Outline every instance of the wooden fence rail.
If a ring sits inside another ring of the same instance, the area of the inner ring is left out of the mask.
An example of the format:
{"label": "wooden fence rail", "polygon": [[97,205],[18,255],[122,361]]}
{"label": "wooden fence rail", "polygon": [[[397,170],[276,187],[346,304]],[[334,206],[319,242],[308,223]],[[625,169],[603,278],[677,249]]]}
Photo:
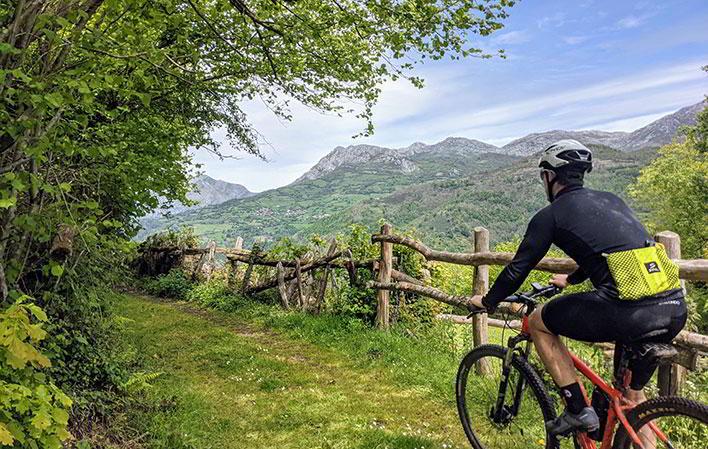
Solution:
{"label": "wooden fence rail", "polygon": [[[417,251],[427,260],[476,267],[471,281],[473,295],[485,295],[489,287],[489,265],[506,265],[513,260],[513,253],[489,252],[489,231],[481,227],[474,229],[473,253],[460,253],[434,250],[416,239],[394,234],[390,224],[384,224],[379,234],[372,235],[371,242],[379,244],[380,256],[375,260],[354,260],[350,250],[339,250],[333,239],[326,254],[313,254],[294,260],[273,258],[256,248],[252,251],[243,248],[243,239],[238,237],[233,248],[217,247],[213,241],[204,248],[184,248],[176,247],[148,248],[153,253],[149,260],[164,260],[158,254],[169,254],[171,258],[179,254],[197,258],[192,274],[205,273],[205,278],[209,279],[214,268],[216,254],[225,255],[229,269],[227,276],[229,288],[236,289],[237,267],[241,264],[247,265],[240,284],[241,293],[250,295],[272,288],[277,288],[283,307],[288,308],[295,306],[318,313],[322,307],[328,282],[335,283],[337,277],[328,275],[333,268],[346,269],[351,285],[359,285],[357,269],[372,270],[375,280],[367,282],[366,287],[376,289],[376,326],[382,329],[388,329],[391,319],[390,291],[406,292],[431,298],[440,302],[465,309],[469,306],[472,296],[451,295],[405,273],[395,269],[398,262],[393,256],[394,245],[402,245]],[[677,392],[686,377],[685,368],[695,369],[698,353],[708,354],[708,336],[683,330],[674,341],[681,353],[677,363],[660,367],[659,382],[662,393]],[[681,260],[679,235],[665,230],[655,236],[656,241],[664,245],[670,258],[678,264],[681,280],[708,282],[708,259]],[[488,326],[518,329],[521,325],[519,320],[505,321],[479,314],[470,319],[460,315],[441,314],[437,318],[463,324],[471,324],[474,347],[488,342]],[[555,273],[570,273],[578,267],[572,259],[545,257],[537,265],[535,269]],[[273,275],[265,279],[256,278],[253,272],[255,266],[267,267],[264,273]],[[309,279],[311,296],[306,296],[304,290],[305,278]],[[482,365],[476,367],[476,371],[484,375],[490,368]],[[322,274],[317,281],[312,274],[319,269]]]}
{"label": "wooden fence rail", "polygon": [[[488,265],[506,265],[512,261],[514,254],[505,252],[491,252],[459,253],[433,250],[421,242],[405,236],[374,234],[371,242],[385,242],[404,245],[419,252],[426,260],[444,262],[461,265],[475,266]],[[674,261],[679,267],[680,278],[691,281],[708,281],[708,259],[699,259],[683,260],[677,257]],[[571,273],[578,267],[571,258],[560,258],[544,257],[534,269],[555,273]]]}
{"label": "wooden fence rail", "polygon": [[[475,267],[473,282],[473,295],[485,295],[489,286],[488,265],[506,265],[512,261],[514,253],[489,252],[489,232],[484,228],[476,228],[474,234],[474,253],[459,253],[435,250],[421,242],[412,238],[391,233],[391,227],[385,225],[380,234],[372,235],[372,243],[381,243],[381,261],[390,256],[392,243],[402,245],[417,251],[428,261],[435,261]],[[708,336],[691,332],[682,331],[673,342],[679,346],[681,363],[675,363],[661,366],[659,370],[659,385],[661,394],[672,394],[677,392],[685,380],[687,368],[694,369],[699,352],[708,353]],[[665,231],[655,235],[655,240],[665,246],[668,255],[678,266],[683,288],[683,280],[708,282],[708,260],[701,259],[689,260],[681,260],[680,237],[673,232]],[[435,288],[403,281],[387,282],[380,275],[378,282],[368,282],[370,287],[383,291],[402,291],[415,293],[455,306],[467,307],[472,299],[471,296],[450,295]],[[439,318],[463,324],[473,324],[473,343],[475,347],[488,342],[487,326],[520,328],[520,320],[509,322],[488,318],[486,314],[478,314],[470,320],[463,316],[442,314]],[[544,257],[534,269],[555,273],[572,273],[578,266],[572,259]],[[383,329],[389,324],[385,322],[386,316],[377,317],[377,321]],[[489,369],[484,366],[476,366],[477,372],[484,373]]]}

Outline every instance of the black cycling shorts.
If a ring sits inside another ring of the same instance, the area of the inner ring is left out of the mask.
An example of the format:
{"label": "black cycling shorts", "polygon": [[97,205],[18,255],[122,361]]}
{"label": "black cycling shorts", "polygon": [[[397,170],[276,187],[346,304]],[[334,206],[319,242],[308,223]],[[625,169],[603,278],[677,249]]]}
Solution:
{"label": "black cycling shorts", "polygon": [[[636,301],[609,299],[596,291],[592,291],[566,295],[553,299],[542,307],[542,320],[551,333],[577,340],[591,342],[614,342],[618,343],[653,342],[670,343],[683,328],[687,319],[687,310],[681,289],[652,297]],[[649,380],[656,366],[639,369],[633,368],[631,388],[640,390]]]}

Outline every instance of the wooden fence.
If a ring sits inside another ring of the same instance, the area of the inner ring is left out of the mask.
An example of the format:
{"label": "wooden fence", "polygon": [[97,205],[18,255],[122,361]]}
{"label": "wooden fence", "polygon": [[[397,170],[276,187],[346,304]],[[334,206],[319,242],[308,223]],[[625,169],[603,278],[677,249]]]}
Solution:
{"label": "wooden fence", "polygon": [[[452,295],[427,285],[424,280],[417,279],[395,269],[396,261],[393,255],[393,245],[402,245],[417,251],[427,260],[475,267],[472,282],[472,295],[484,295],[489,287],[489,265],[507,265],[513,259],[513,253],[490,252],[489,230],[481,227],[474,229],[473,253],[458,253],[434,250],[418,240],[394,234],[390,224],[384,224],[379,234],[372,235],[371,242],[380,244],[380,257],[370,260],[354,260],[351,250],[340,250],[332,239],[326,253],[316,254],[311,253],[295,260],[278,260],[259,250],[256,244],[253,250],[243,249],[243,239],[239,237],[232,248],[220,248],[212,241],[204,248],[149,248],[151,252],[159,255],[176,254],[193,259],[189,265],[194,278],[201,272],[208,280],[213,273],[217,254],[226,256],[229,287],[247,295],[277,287],[282,306],[289,309],[295,308],[320,313],[329,282],[336,288],[336,278],[330,274],[332,269],[346,269],[351,285],[360,285],[357,269],[372,270],[374,279],[365,285],[376,290],[376,326],[387,330],[391,321],[390,291],[407,292],[431,298],[446,304],[466,308],[470,303],[472,296]],[[675,393],[686,378],[686,369],[696,369],[699,354],[708,354],[708,336],[683,330],[674,341],[680,355],[671,365],[659,367],[659,383],[662,394]],[[704,282],[708,281],[708,259],[681,260],[680,237],[673,232],[665,231],[657,234],[654,238],[665,246],[668,254],[678,265],[682,284],[684,280]],[[508,322],[479,314],[468,320],[464,315],[442,314],[437,318],[463,324],[472,324],[473,346],[484,344],[488,341],[488,326],[520,328],[520,320]],[[555,273],[570,273],[578,267],[572,259],[545,257],[537,265],[535,269]],[[255,266],[269,267],[264,276],[254,277]],[[148,260],[163,260],[166,258],[153,255]],[[320,273],[319,280],[314,275],[317,269]],[[238,269],[242,263],[246,269]]]}
{"label": "wooden fence", "polygon": [[[481,227],[474,230],[474,253],[456,253],[434,250],[419,241],[407,237],[392,234],[390,226],[384,225],[380,234],[372,235],[372,242],[381,242],[381,262],[390,259],[393,244],[404,245],[420,253],[426,260],[444,262],[475,267],[473,281],[473,295],[484,295],[489,287],[489,275],[488,266],[493,265],[507,265],[513,258],[513,253],[494,253],[489,251],[489,231]],[[686,369],[695,369],[697,365],[698,355],[708,353],[708,336],[683,330],[674,341],[681,353],[674,363],[659,368],[659,385],[662,394],[669,394],[678,391],[686,376]],[[388,291],[407,291],[430,297],[448,304],[466,306],[471,300],[472,296],[453,296],[436,289],[405,281],[391,282],[385,272],[379,272],[378,282],[371,282],[370,286],[378,289],[378,302],[381,315],[376,320],[384,329],[387,324]],[[684,280],[708,282],[708,259],[681,260],[680,237],[675,233],[666,231],[656,234],[655,240],[665,246],[667,253],[679,266],[679,274],[683,284]],[[461,324],[472,324],[474,346],[487,343],[488,326],[501,327],[508,326],[518,329],[522,326],[520,321],[508,322],[488,318],[486,314],[475,315],[471,320],[464,316],[444,314],[437,317]],[[578,266],[570,258],[546,258],[542,259],[537,265],[535,269],[555,273],[572,273]]]}

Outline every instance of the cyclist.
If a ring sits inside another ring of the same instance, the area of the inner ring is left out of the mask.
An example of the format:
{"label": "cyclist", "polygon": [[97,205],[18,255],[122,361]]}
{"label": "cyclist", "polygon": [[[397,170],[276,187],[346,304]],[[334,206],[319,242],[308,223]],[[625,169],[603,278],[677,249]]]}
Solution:
{"label": "cyclist", "polygon": [[[541,155],[539,165],[549,205],[542,209],[531,219],[522,242],[511,263],[507,265],[485,296],[475,296],[471,303],[492,312],[502,300],[517,290],[530,272],[554,243],[578,264],[578,269],[570,275],[554,275],[550,282],[560,288],[590,280],[595,290],[561,296],[536,309],[530,317],[530,330],[538,354],[557,385],[566,404],[564,412],[556,419],[545,424],[552,435],[563,435],[575,430],[592,431],[599,427],[599,419],[595,411],[586,404],[571,358],[559,336],[591,342],[625,342],[671,342],[686,323],[687,311],[678,279],[678,268],[668,260],[662,246],[655,244],[628,206],[615,194],[583,188],[584,175],[592,169],[592,152],[576,140],[561,140],[548,147]],[[632,375],[630,388],[624,395],[637,403],[646,400],[642,390],[657,367],[636,361],[631,365]]]}

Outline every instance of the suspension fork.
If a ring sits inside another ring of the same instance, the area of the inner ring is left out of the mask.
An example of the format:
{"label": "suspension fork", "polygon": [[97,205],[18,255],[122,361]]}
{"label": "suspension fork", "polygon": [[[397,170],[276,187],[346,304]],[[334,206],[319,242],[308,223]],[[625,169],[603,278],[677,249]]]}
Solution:
{"label": "suspension fork", "polygon": [[[512,405],[512,415],[517,417],[520,408],[523,392],[526,386],[524,376],[519,376],[513,404]],[[527,340],[525,348],[523,350],[523,356],[525,360],[528,360],[531,350],[532,345],[530,340]]]}
{"label": "suspension fork", "polygon": [[[519,352],[521,356],[528,358],[531,350],[531,345],[528,335],[520,334],[514,337],[510,337],[508,343],[508,349],[506,353],[502,369],[501,379],[496,402],[491,414],[493,421],[497,423],[502,423],[512,417],[516,416],[518,412],[525,384],[523,376],[519,376],[516,387],[514,399],[511,408],[504,406],[511,370],[512,361],[515,353]],[[523,341],[528,342],[524,350],[517,350],[516,346]]]}

